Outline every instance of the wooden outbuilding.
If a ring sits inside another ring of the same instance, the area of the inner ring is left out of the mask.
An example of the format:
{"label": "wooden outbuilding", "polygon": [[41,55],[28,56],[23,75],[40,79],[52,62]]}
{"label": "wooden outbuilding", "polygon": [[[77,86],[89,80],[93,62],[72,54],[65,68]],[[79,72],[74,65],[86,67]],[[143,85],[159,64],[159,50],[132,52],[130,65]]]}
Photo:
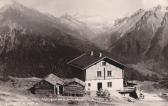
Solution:
{"label": "wooden outbuilding", "polygon": [[30,92],[34,94],[44,95],[48,96],[46,95],[62,95],[63,93],[63,85],[64,83],[62,79],[53,74],[50,74],[43,79],[35,84],[28,90],[32,91]]}
{"label": "wooden outbuilding", "polygon": [[84,82],[77,78],[72,78],[74,79],[64,79],[64,86],[63,84],[64,90],[64,95],[67,96],[84,96],[85,92],[85,82]]}

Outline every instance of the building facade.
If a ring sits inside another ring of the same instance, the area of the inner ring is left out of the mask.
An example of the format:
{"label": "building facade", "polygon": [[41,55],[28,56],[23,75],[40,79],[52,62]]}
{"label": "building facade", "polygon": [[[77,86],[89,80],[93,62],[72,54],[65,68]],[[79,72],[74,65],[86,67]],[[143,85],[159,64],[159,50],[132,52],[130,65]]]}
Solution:
{"label": "building facade", "polygon": [[97,63],[87,69],[86,70],[86,79],[85,81],[86,85],[85,87],[86,91],[89,91],[93,93],[97,93],[95,92],[101,89],[110,91],[122,89],[123,87],[123,70],[105,61],[101,61]]}
{"label": "building facade", "polygon": [[80,70],[75,70],[79,72],[75,72],[73,73],[77,73],[81,72],[83,76],[84,77],[79,76],[84,79],[86,85],[85,86],[85,90],[89,92],[90,92],[91,95],[95,95],[97,93],[95,92],[101,89],[106,90],[107,90],[111,93],[114,91],[118,90],[123,89],[124,75],[124,70],[125,66],[122,64],[112,59],[107,56],[103,55],[102,53],[96,54],[95,54],[92,52],[89,54],[90,53],[82,55],[71,61],[68,64],[75,68],[77,68]]}

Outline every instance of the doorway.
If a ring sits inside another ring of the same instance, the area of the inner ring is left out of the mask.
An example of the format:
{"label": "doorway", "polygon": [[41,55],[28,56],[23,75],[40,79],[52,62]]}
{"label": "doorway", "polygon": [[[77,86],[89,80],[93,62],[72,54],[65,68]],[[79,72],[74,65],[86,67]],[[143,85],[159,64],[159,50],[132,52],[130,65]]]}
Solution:
{"label": "doorway", "polygon": [[62,95],[63,93],[63,86],[61,84],[59,87],[59,94]]}
{"label": "doorway", "polygon": [[98,83],[97,84],[97,90],[103,89],[102,88],[102,83],[100,82]]}

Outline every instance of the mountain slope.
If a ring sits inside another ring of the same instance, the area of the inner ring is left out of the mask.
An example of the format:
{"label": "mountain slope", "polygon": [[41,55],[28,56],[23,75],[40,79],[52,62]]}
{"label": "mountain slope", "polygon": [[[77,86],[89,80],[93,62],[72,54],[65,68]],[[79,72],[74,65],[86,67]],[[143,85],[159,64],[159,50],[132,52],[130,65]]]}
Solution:
{"label": "mountain slope", "polygon": [[[60,24],[56,22],[60,21],[60,20],[54,17],[55,18],[52,18],[35,10],[27,8],[22,5],[18,3],[14,3],[16,4],[11,4],[13,5],[6,6],[1,10],[4,10],[0,13],[2,18],[1,18],[0,22],[1,22],[3,26],[7,25],[11,27],[12,26],[16,27],[20,27],[25,30],[28,31],[33,32],[37,34],[41,34],[41,36],[49,36],[57,40],[60,40],[61,37],[68,37],[68,36],[77,41],[78,40],[83,40],[83,42],[87,44],[87,42],[90,43],[85,39],[81,39],[70,36],[72,35],[67,34],[66,29],[62,29],[60,28]],[[61,41],[60,41],[58,41],[62,43],[63,44],[65,43]],[[56,35],[54,37],[54,34],[58,34]],[[74,45],[72,46],[77,46],[75,45]]]}
{"label": "mountain slope", "polygon": [[150,44],[149,48],[145,54],[149,59],[153,59],[155,62],[154,67],[155,65],[155,70],[159,72],[162,71],[167,70],[168,66],[167,67],[168,61],[168,55],[167,57],[168,49],[168,35],[167,37],[168,29],[168,14],[167,11],[162,21],[161,26],[156,33]]}
{"label": "mountain slope", "polygon": [[[110,46],[112,46],[118,39],[131,30],[135,28],[135,25],[139,20],[144,13],[144,10],[141,10],[140,8],[140,10],[136,12],[136,13],[129,17],[125,17],[121,19],[116,20],[113,26],[112,27],[110,32],[106,35],[98,37],[95,39],[95,43],[101,47],[101,48],[106,50],[110,48]],[[100,42],[100,41],[105,41],[101,43]]]}
{"label": "mountain slope", "polygon": [[[97,38],[105,42],[101,43],[102,48],[106,50],[112,54],[115,58],[125,63],[126,64],[130,64],[130,66],[145,73],[152,73],[152,72],[164,75],[167,73],[167,59],[168,61],[167,54],[166,56],[168,50],[167,41],[167,15],[168,11],[166,7],[157,6],[152,9],[148,10],[143,10],[141,9],[132,15],[124,18],[117,21],[116,22],[111,31],[111,34]],[[146,66],[149,72],[146,72],[137,68],[137,67],[141,67],[143,70]]]}
{"label": "mountain slope", "polygon": [[60,20],[57,18],[46,15],[39,12],[33,9],[25,7],[17,2],[13,2],[11,5],[7,5],[0,9],[0,24],[1,22],[0,29],[0,67],[1,73],[6,75],[25,76],[44,76],[51,72],[56,73],[61,76],[65,76],[65,65],[66,61],[75,57],[83,52],[91,49],[95,49],[96,47],[86,39],[82,38],[78,38],[74,36],[69,34],[66,30],[62,28],[59,22]]}
{"label": "mountain slope", "polygon": [[72,35],[77,38],[81,39],[82,37],[82,39],[91,40],[92,37],[96,35],[86,24],[86,23],[80,21],[74,17],[70,15],[66,14],[64,15],[60,17],[59,16],[59,20],[58,22],[60,26],[60,28],[64,29],[65,31],[66,29],[66,32]]}

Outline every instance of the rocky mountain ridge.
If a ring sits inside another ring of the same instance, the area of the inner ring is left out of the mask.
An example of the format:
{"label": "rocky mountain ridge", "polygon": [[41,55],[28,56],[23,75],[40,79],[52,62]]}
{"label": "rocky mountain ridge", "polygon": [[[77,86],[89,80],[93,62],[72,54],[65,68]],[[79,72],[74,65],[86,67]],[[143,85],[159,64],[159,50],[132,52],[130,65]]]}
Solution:
{"label": "rocky mountain ridge", "polygon": [[[111,53],[117,58],[117,57],[122,61],[127,64],[134,64],[133,66],[140,70],[140,67],[147,67],[149,71],[158,73],[164,75],[167,73],[167,63],[168,65],[166,53],[167,55],[167,30],[168,32],[167,25],[167,17],[168,11],[167,7],[165,7],[157,6],[152,9],[148,10],[143,10],[141,9],[131,16],[127,17],[115,24],[112,32],[110,36],[107,36],[113,40],[108,41],[105,49]],[[112,39],[115,38],[116,38],[116,40]]]}

